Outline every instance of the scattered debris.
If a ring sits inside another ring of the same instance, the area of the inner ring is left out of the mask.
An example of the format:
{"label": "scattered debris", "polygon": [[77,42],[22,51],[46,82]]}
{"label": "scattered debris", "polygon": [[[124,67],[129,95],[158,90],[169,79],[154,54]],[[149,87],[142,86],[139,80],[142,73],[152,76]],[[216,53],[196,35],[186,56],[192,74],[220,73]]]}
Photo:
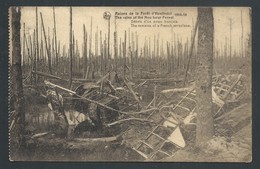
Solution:
{"label": "scattered debris", "polygon": [[[160,160],[167,157],[171,157],[175,155],[177,151],[185,147],[186,146],[186,142],[181,129],[191,125],[196,126],[196,115],[195,111],[196,105],[196,98],[195,100],[196,92],[194,89],[194,83],[190,87],[180,88],[162,90],[160,94],[164,96],[159,99],[167,98],[171,101],[165,103],[165,99],[159,102],[160,103],[164,102],[164,104],[160,104],[156,105],[159,109],[159,111],[153,111],[146,119],[151,119],[157,124],[150,129],[152,130],[148,130],[148,134],[139,140],[139,144],[137,146],[133,144],[133,149],[141,155],[147,159],[152,160]],[[229,82],[230,86],[228,84],[226,85],[227,89],[223,93],[223,90],[215,90],[219,84],[215,83],[212,89],[212,94],[213,104],[214,102],[217,108],[217,114],[222,110],[223,112],[223,106],[230,103],[232,101],[237,101],[233,99],[237,99],[239,97],[231,97],[229,96],[235,93],[230,91],[235,90],[240,93],[244,91],[238,89],[238,85],[241,78],[241,74],[237,76],[233,76],[233,78],[237,77],[237,80]],[[154,95],[154,98],[151,103],[149,103],[148,107],[153,106],[152,102],[156,103],[156,95]],[[181,95],[179,99],[176,99],[176,93],[186,93],[183,95]],[[229,100],[229,102],[225,103],[226,98],[232,99],[234,100]],[[178,103],[172,103],[175,99]],[[175,98],[171,98],[174,94]],[[222,84],[225,81],[222,79]],[[196,132],[191,130],[190,132]],[[165,95],[171,93],[167,96]]]}
{"label": "scattered debris", "polygon": [[[172,157],[180,150],[186,147],[192,141],[196,126],[196,98],[195,83],[193,82],[188,86],[183,88],[163,89],[158,89],[157,84],[159,79],[147,79],[137,84],[137,85],[124,79],[122,80],[116,76],[118,80],[111,80],[110,72],[96,81],[83,81],[73,90],[58,85],[46,80],[44,82],[46,86],[46,96],[43,94],[48,100],[48,107],[52,110],[53,114],[52,118],[55,131],[54,133],[70,138],[69,135],[73,135],[73,140],[82,142],[97,141],[114,141],[118,139],[119,135],[123,138],[122,144],[126,144],[143,157],[148,160],[161,160],[168,157]],[[237,102],[241,96],[244,89],[243,87],[242,74],[225,76],[223,75],[217,75],[213,77],[212,98],[216,108],[213,113],[216,120],[220,121],[225,115],[225,105]],[[150,85],[154,83],[153,99],[147,103],[147,101],[142,99],[142,94],[137,92],[138,88]],[[46,136],[50,132],[41,132],[32,136],[34,139]],[[48,75],[38,72],[31,72],[38,75],[58,79],[60,78],[52,75]],[[139,126],[137,132],[133,126],[143,121],[146,125]],[[222,136],[226,135],[224,131],[216,130]],[[74,112],[67,111],[66,105]],[[135,132],[136,138],[132,136]]]}

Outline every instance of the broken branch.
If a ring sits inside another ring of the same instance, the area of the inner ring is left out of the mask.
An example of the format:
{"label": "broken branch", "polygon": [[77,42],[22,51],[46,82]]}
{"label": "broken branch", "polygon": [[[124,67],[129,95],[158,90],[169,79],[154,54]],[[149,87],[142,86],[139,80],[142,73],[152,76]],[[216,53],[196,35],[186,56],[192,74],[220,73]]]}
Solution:
{"label": "broken branch", "polygon": [[162,94],[171,93],[171,94],[179,92],[188,92],[192,91],[195,87],[195,83],[192,84],[192,85],[188,87],[182,88],[168,89],[161,91]]}
{"label": "broken branch", "polygon": [[105,125],[109,127],[123,122],[128,121],[134,121],[132,120],[137,121],[145,122],[152,123],[156,123],[150,120],[138,118],[127,118],[129,119],[125,119],[119,120]]}

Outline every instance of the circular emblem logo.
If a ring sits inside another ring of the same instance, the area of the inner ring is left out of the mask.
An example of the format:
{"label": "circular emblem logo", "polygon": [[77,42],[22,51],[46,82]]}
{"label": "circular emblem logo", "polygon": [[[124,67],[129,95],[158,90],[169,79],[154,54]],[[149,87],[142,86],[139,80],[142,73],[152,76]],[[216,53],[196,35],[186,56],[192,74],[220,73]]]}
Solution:
{"label": "circular emblem logo", "polygon": [[109,20],[111,16],[111,13],[107,11],[103,13],[103,17],[104,19]]}

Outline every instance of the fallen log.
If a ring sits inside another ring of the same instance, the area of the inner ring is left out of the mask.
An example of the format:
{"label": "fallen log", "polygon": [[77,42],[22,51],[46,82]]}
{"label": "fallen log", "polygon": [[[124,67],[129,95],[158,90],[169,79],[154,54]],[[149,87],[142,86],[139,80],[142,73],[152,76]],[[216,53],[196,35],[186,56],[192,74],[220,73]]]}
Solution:
{"label": "fallen log", "polygon": [[[188,87],[182,88],[168,89],[161,91],[161,94],[165,94],[169,93],[173,94],[179,92],[189,92],[193,90],[194,90],[195,86],[195,83],[193,84],[192,85]],[[222,107],[224,105],[224,101],[220,99],[218,95],[216,94],[214,90],[215,88],[213,85],[212,90],[212,96],[213,102],[219,106],[220,107]]]}
{"label": "fallen log", "polygon": [[32,73],[37,75],[46,77],[50,78],[64,81],[68,82],[68,80],[64,79],[63,79],[60,77],[53,75],[47,74],[42,72],[36,71],[32,71]]}
{"label": "fallen log", "polygon": [[116,91],[115,87],[113,86],[109,80],[108,79],[107,84],[108,86],[112,92],[113,93],[117,92]]}
{"label": "fallen log", "polygon": [[159,82],[166,82],[164,81],[169,82],[167,81],[176,82],[182,82],[183,80],[183,79],[169,78],[156,78],[154,79],[139,79],[142,81]]}
{"label": "fallen log", "polygon": [[83,82],[95,82],[95,80],[93,79],[73,79],[73,83],[78,82],[82,83]]}
{"label": "fallen log", "polygon": [[75,138],[72,140],[83,142],[91,142],[89,141],[98,142],[109,142],[114,141],[118,139],[118,136],[114,136],[112,137],[108,137],[94,138]]}
{"label": "fallen log", "polygon": [[[36,71],[32,71],[32,74],[37,74],[37,75],[46,77],[50,78],[64,81],[68,82],[68,80],[66,79],[64,79],[60,77],[53,75],[47,74],[42,72]],[[73,83],[80,82],[80,83],[85,82],[95,82],[95,80],[91,79],[73,79]]]}
{"label": "fallen log", "polygon": [[122,123],[122,122],[131,121],[138,121],[143,122],[154,123],[156,123],[150,120],[138,118],[127,118],[129,119],[124,119],[120,120],[107,124],[104,125],[110,127],[111,127],[111,126]]}
{"label": "fallen log", "polygon": [[51,132],[42,132],[44,133],[39,133],[35,134],[32,136],[31,137],[32,139],[42,137],[50,133]]}
{"label": "fallen log", "polygon": [[154,97],[151,102],[146,106],[146,110],[147,108],[148,110],[149,106],[150,108],[153,103],[155,99]]}
{"label": "fallen log", "polygon": [[143,81],[145,82],[142,82],[133,88],[136,89],[142,86],[146,83],[147,83],[147,81]]}
{"label": "fallen log", "polygon": [[68,92],[76,95],[76,92],[69,89],[67,89],[58,85],[52,83],[46,80],[44,82],[46,85],[51,87],[52,88],[59,88],[60,89]]}
{"label": "fallen log", "polygon": [[154,94],[153,105],[155,108],[156,104],[156,96],[157,98],[156,94],[157,90],[156,92],[157,88],[157,87],[158,86],[154,85]]}
{"label": "fallen log", "polygon": [[171,94],[179,92],[189,92],[193,90],[194,90],[195,86],[195,83],[194,83],[188,87],[182,88],[169,89],[163,90],[161,92],[162,94],[171,93]]}
{"label": "fallen log", "polygon": [[108,78],[111,72],[110,70],[109,72],[108,72],[95,83],[98,84],[99,84],[107,78]]}
{"label": "fallen log", "polygon": [[150,109],[144,110],[137,112],[130,112],[127,114],[133,115],[142,114],[143,113],[147,113],[152,111],[159,110],[158,108],[152,108]]}

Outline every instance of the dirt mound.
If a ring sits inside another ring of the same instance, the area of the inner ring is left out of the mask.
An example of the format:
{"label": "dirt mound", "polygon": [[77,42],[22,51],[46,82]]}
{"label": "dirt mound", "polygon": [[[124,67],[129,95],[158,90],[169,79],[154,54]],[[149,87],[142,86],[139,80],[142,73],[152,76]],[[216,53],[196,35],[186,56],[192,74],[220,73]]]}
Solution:
{"label": "dirt mound", "polygon": [[252,160],[251,151],[251,147],[249,142],[245,142],[242,140],[236,139],[230,140],[224,137],[216,137],[212,139],[203,147],[203,150],[206,155],[207,154],[214,156],[216,161],[224,161],[243,162],[249,162]]}

